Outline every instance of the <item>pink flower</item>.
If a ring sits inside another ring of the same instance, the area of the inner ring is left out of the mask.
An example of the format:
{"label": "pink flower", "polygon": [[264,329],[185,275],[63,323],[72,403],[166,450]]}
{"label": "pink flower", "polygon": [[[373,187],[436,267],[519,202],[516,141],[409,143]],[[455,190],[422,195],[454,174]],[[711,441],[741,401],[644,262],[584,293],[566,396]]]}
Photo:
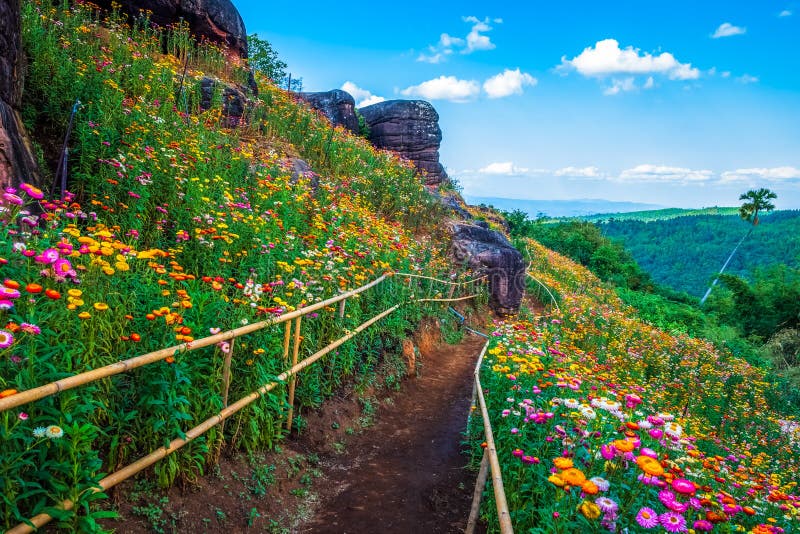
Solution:
{"label": "pink flower", "polygon": [[9,347],[14,343],[14,339],[13,335],[9,332],[5,330],[0,330],[0,349],[4,349]]}
{"label": "pink flower", "polygon": [[706,520],[701,519],[694,522],[693,527],[696,531],[701,531],[708,532],[712,531],[713,527],[712,523]]}
{"label": "pink flower", "polygon": [[615,451],[614,447],[610,445],[605,444],[600,447],[601,456],[606,460],[610,460],[613,459],[615,455]]}
{"label": "pink flower", "polygon": [[662,504],[667,505],[670,503],[675,502],[676,498],[675,494],[669,490],[666,489],[659,491],[658,496]]}
{"label": "pink flower", "polygon": [[656,527],[659,523],[658,515],[656,513],[652,508],[646,507],[642,507],[639,511],[636,516],[636,520],[638,524],[644,528],[649,529]]}
{"label": "pink flower", "polygon": [[29,415],[28,414],[24,412],[20,412],[18,415],[18,418],[23,421],[28,419],[29,417]]}
{"label": "pink flower", "polygon": [[659,522],[667,532],[673,533],[686,531],[686,519],[681,515],[674,512],[665,512],[658,517]]}
{"label": "pink flower", "polygon": [[648,431],[649,435],[653,438],[655,439],[659,439],[664,436],[663,435],[663,431],[662,430],[657,428],[653,428]]}
{"label": "pink flower", "polygon": [[696,490],[695,484],[691,481],[684,478],[677,478],[672,481],[671,485],[673,490],[680,494],[687,495],[693,495]]}
{"label": "pink flower", "polygon": [[20,189],[33,198],[38,200],[43,198],[44,196],[43,192],[38,188],[30,184],[23,183],[20,185]]}
{"label": "pink flower", "polygon": [[12,193],[7,192],[3,194],[3,199],[7,201],[9,204],[18,205],[23,205],[24,203],[22,199],[18,196]]}
{"label": "pink flower", "polygon": [[0,310],[7,310],[12,309],[14,305],[13,301],[4,299],[0,299]]}
{"label": "pink flower", "polygon": [[0,298],[7,299],[15,299],[19,298],[21,294],[18,290],[4,286],[0,286]]}

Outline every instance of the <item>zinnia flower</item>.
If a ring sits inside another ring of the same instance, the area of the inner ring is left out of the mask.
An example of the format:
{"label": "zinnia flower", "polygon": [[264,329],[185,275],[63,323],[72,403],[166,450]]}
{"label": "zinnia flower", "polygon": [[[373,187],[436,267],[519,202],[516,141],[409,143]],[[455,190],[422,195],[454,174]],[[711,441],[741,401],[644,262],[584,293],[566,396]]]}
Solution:
{"label": "zinnia flower", "polygon": [[644,528],[648,529],[656,527],[659,523],[658,516],[655,511],[651,508],[647,507],[642,507],[639,511],[636,516],[636,520],[638,524]]}

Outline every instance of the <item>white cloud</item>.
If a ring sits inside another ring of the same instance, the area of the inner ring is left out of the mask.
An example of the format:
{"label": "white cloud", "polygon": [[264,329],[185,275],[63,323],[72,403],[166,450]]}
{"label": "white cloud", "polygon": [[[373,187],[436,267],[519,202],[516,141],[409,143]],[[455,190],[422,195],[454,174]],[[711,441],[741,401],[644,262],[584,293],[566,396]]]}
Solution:
{"label": "white cloud", "polygon": [[653,88],[655,84],[652,76],[651,76],[649,77],[648,77],[644,85],[643,86],[644,89],[649,89]]}
{"label": "white cloud", "polygon": [[617,39],[606,39],[597,42],[594,46],[587,47],[577,56],[569,60],[563,55],[561,63],[557,68],[563,71],[575,70],[586,77],[602,77],[623,74],[634,75],[657,74],[665,75],[674,80],[697,79],[700,74],[697,68],[692,67],[690,63],[681,63],[670,53],[666,52],[656,55],[641,51],[630,46],[624,49],[620,48]]}
{"label": "white cloud", "polygon": [[721,73],[721,77],[725,78],[729,78],[731,74],[731,72],[729,71],[724,71]]}
{"label": "white cloud", "polygon": [[341,87],[341,89],[347,92],[353,97],[356,102],[356,106],[357,108],[366,106],[385,101],[386,99],[380,96],[374,95],[369,91],[359,87],[354,83],[350,81],[346,81]]}
{"label": "white cloud", "polygon": [[787,9],[781,11],[778,16],[781,17],[787,17],[792,16],[793,12]]}
{"label": "white cloud", "polygon": [[764,180],[777,182],[784,181],[800,181],[800,169],[789,166],[766,168],[746,168],[723,172],[719,182],[728,183],[733,182],[764,181]]}
{"label": "white cloud", "polygon": [[624,79],[612,79],[612,85],[604,90],[604,95],[610,96],[618,94],[621,92],[628,92],[636,89],[633,77],[629,77]]}
{"label": "white cloud", "polygon": [[472,25],[468,34],[463,38],[452,36],[446,33],[442,33],[438,42],[434,45],[428,46],[426,51],[419,54],[416,61],[436,64],[441,63],[457,50],[462,54],[469,54],[475,51],[494,49],[496,46],[486,34],[494,28],[488,23],[500,24],[504,21],[500,18],[491,19],[487,17],[481,20],[474,16],[462,17],[463,21]]}
{"label": "white cloud", "polygon": [[452,76],[443,76],[426,81],[414,86],[411,86],[401,91],[402,95],[406,96],[419,97],[431,100],[447,100],[455,102],[466,102],[476,97],[480,92],[480,87],[477,81],[471,80],[462,80]]}
{"label": "white cloud", "polygon": [[736,81],[740,83],[745,84],[757,83],[759,80],[759,78],[748,74],[745,74],[741,76],[736,78]]}
{"label": "white cloud", "polygon": [[578,167],[570,166],[556,170],[553,174],[560,177],[564,176],[573,177],[595,178],[599,178],[603,176],[598,167],[593,166],[583,167]]}
{"label": "white cloud", "polygon": [[523,86],[534,86],[538,83],[537,79],[530,75],[522,72],[518,68],[515,70],[505,69],[505,71],[489,78],[483,84],[483,89],[489,98],[500,98],[516,94],[516,95],[523,94]]}
{"label": "white cloud", "polygon": [[494,162],[476,171],[481,174],[503,175],[507,175],[511,176],[524,174],[528,172],[529,168],[517,167],[510,161],[505,162]]}
{"label": "white cloud", "polygon": [[711,36],[712,38],[716,39],[724,37],[728,37],[737,35],[741,35],[746,33],[746,28],[733,25],[727,22],[721,24]]}
{"label": "white cloud", "polygon": [[713,172],[709,170],[696,170],[685,168],[655,165],[649,164],[644,164],[622,171],[616,181],[627,182],[679,182],[677,183],[704,182],[709,180],[713,177]]}

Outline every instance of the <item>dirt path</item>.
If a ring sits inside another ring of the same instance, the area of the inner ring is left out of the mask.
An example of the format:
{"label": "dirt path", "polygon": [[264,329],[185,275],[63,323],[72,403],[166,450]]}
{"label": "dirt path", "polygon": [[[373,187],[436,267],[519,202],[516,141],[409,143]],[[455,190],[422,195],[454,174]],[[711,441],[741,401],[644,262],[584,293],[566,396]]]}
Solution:
{"label": "dirt path", "polygon": [[382,407],[378,415],[378,422],[351,442],[346,453],[327,462],[323,469],[325,474],[320,504],[310,522],[302,526],[299,531],[305,533],[365,534],[370,533],[440,533],[463,532],[468,514],[476,475],[465,469],[466,457],[461,454],[461,443],[472,392],[472,376],[477,356],[485,340],[469,334],[458,346],[441,346],[425,357],[423,371],[418,379],[405,382],[393,405]]}

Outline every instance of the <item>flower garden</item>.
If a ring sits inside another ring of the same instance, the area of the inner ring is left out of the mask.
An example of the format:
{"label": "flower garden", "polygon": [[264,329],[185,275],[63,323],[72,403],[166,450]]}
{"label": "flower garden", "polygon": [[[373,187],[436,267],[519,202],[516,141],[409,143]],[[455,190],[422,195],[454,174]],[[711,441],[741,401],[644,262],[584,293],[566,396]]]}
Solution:
{"label": "flower garden", "polygon": [[[557,292],[559,302],[546,317],[497,323],[481,373],[497,444],[511,516],[516,532],[792,532],[800,528],[800,496],[797,490],[797,474],[800,470],[800,426],[773,414],[766,404],[763,372],[704,341],[667,333],[643,323],[586,269],[531,241],[532,275]],[[493,504],[484,507],[490,527],[497,524]],[[479,430],[472,441],[480,442]]]}
{"label": "flower garden", "polygon": [[[80,100],[70,144],[69,188],[57,198],[28,184],[2,192],[0,263],[0,398],[108,364],[291,311],[363,285],[387,272],[412,271],[433,275],[448,271],[441,244],[429,237],[437,215],[436,207],[407,164],[336,128],[263,79],[242,123],[234,126],[222,113],[221,89],[216,90],[210,110],[200,109],[200,78],[211,73],[230,83],[247,80],[246,71],[213,46],[194,44],[184,26],[155,31],[144,21],[129,27],[114,16],[104,21],[85,3],[56,9],[46,2],[23,2],[23,40],[30,59],[25,117],[34,132],[66,123],[75,100]],[[221,377],[224,357],[233,350],[231,399],[247,395],[288,368],[281,358],[284,330],[279,324],[230,343],[197,350],[0,413],[0,528],[7,529],[42,511],[53,515],[64,529],[83,532],[99,530],[96,520],[110,515],[89,504],[104,495],[90,491],[104,475],[169,442],[222,408]],[[381,373],[388,383],[405,373],[402,364],[382,363],[429,309],[417,304],[406,307],[303,373],[297,387],[295,428],[303,427],[302,411],[317,406],[350,377]],[[287,388],[280,388],[230,420],[224,431],[216,428],[155,465],[155,477],[161,486],[199,477],[225,446],[249,451],[273,447],[286,433]],[[302,325],[302,358],[391,305],[408,300],[411,290],[402,280],[391,280],[349,301],[343,317],[333,307],[308,316]],[[292,175],[292,157],[303,157],[317,172]],[[77,503],[77,513],[53,508],[65,498]]]}

